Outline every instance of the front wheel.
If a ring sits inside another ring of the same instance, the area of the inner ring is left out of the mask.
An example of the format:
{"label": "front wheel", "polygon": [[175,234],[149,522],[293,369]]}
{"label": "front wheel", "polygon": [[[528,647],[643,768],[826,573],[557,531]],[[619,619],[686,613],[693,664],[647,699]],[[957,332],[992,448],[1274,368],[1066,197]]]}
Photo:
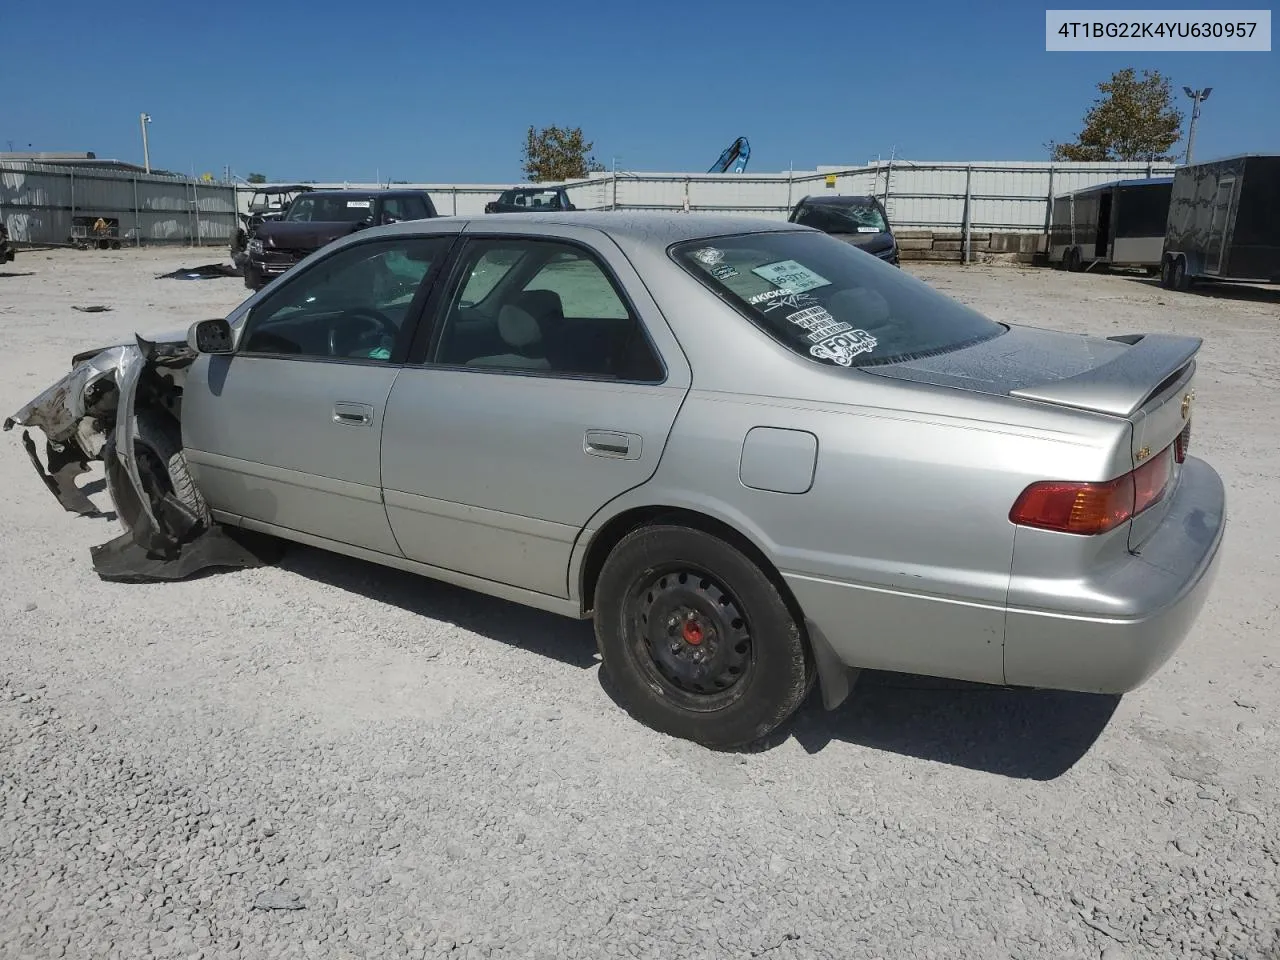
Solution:
{"label": "front wheel", "polygon": [[[154,515],[159,504],[168,496],[172,496],[182,504],[200,528],[208,527],[212,521],[209,508],[190,473],[182,446],[180,428],[176,420],[156,411],[144,410],[135,417],[135,455],[138,461],[139,474]],[[103,451],[106,477],[119,522],[126,532],[132,532],[142,519],[143,509],[137,493],[123,466],[115,455],[115,434],[108,439]],[[161,532],[171,539],[180,541],[189,531],[165,528]],[[162,511],[157,517],[164,528],[166,521]]]}
{"label": "front wheel", "polygon": [[596,591],[595,630],[604,668],[629,714],[654,729],[716,748],[740,747],[764,736],[793,715],[813,684],[814,669],[804,633],[773,581],[743,552],[713,535],[683,526],[657,525],[640,528],[623,538],[609,555],[601,571]]}

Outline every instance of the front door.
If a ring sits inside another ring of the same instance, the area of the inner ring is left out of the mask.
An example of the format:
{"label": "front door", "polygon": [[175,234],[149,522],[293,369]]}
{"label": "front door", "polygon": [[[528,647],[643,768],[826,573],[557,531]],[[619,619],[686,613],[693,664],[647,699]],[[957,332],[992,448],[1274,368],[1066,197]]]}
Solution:
{"label": "front door", "polygon": [[374,240],[342,248],[288,279],[251,309],[233,355],[202,356],[189,370],[183,398],[183,444],[200,488],[213,510],[392,555],[399,555],[380,492],[379,451],[385,405],[434,270],[446,254],[451,238],[436,236]]}
{"label": "front door", "polygon": [[618,249],[540,239],[492,237],[469,240],[462,251],[454,285],[442,300],[441,321],[424,364],[404,367],[388,399],[382,456],[384,496],[394,533],[409,559],[556,597],[567,597],[569,557],[578,534],[599,507],[653,476],[689,382],[689,369],[676,349],[658,350],[651,334],[664,320]]}
{"label": "front door", "polygon": [[1209,234],[1206,246],[1206,259],[1205,272],[1211,274],[1219,274],[1222,268],[1224,248],[1231,207],[1233,201],[1236,181],[1236,177],[1225,177],[1218,182],[1212,206]]}

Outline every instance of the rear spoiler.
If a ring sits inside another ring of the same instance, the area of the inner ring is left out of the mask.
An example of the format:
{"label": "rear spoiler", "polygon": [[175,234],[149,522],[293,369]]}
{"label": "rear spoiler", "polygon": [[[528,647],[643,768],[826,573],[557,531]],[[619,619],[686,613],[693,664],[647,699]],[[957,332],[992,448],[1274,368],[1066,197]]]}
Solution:
{"label": "rear spoiler", "polygon": [[1133,415],[1150,399],[1180,380],[1192,364],[1203,342],[1201,338],[1160,334],[1114,336],[1107,339],[1129,344],[1129,348],[1111,360],[1093,369],[1077,375],[1043,384],[1012,390],[1010,396],[1126,417]]}

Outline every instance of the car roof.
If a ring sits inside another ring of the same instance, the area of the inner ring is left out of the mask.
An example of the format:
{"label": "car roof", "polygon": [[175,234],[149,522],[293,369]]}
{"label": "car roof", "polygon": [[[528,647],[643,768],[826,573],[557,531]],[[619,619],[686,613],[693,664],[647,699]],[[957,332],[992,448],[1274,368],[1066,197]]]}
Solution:
{"label": "car roof", "polygon": [[554,212],[510,214],[491,214],[473,221],[486,229],[504,224],[520,224],[526,226],[541,223],[552,225],[590,228],[616,238],[647,244],[660,244],[664,246],[684,241],[738,234],[805,229],[783,220],[701,214],[619,211],[578,211],[568,215]]}
{"label": "car roof", "polygon": [[864,195],[838,195],[832,196],[820,195],[818,196],[805,196],[801,202],[813,205],[838,205],[871,204],[878,202],[875,197]]}
{"label": "car roof", "polygon": [[399,189],[331,189],[310,191],[311,195],[319,197],[330,196],[352,196],[363,197],[386,196],[405,194],[420,194],[424,191],[405,188]]}

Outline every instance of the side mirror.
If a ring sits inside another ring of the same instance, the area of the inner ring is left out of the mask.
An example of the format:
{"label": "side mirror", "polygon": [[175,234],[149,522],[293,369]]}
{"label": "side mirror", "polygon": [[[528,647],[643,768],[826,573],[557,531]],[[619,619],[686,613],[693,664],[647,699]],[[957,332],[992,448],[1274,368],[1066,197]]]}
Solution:
{"label": "side mirror", "polygon": [[228,322],[222,318],[194,322],[189,328],[187,335],[187,343],[189,347],[201,354],[228,354],[233,352],[233,332]]}

